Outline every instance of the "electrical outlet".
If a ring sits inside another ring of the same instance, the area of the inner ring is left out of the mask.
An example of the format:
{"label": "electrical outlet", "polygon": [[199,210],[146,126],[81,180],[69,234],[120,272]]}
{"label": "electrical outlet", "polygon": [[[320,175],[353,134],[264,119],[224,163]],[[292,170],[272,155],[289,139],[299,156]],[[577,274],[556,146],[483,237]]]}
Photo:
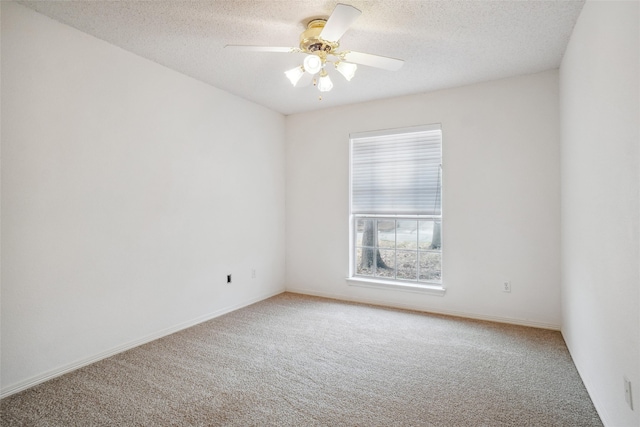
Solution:
{"label": "electrical outlet", "polygon": [[229,274],[227,276],[227,283],[232,283],[232,276],[233,275]]}
{"label": "electrical outlet", "polygon": [[251,278],[254,279],[256,278],[256,269],[252,269],[251,272]]}
{"label": "electrical outlet", "polygon": [[511,292],[511,285],[510,281],[504,281],[503,284],[503,292]]}
{"label": "electrical outlet", "polygon": [[633,410],[632,391],[631,383],[629,379],[625,377],[624,376],[625,394],[625,400],[629,406],[631,410]]}

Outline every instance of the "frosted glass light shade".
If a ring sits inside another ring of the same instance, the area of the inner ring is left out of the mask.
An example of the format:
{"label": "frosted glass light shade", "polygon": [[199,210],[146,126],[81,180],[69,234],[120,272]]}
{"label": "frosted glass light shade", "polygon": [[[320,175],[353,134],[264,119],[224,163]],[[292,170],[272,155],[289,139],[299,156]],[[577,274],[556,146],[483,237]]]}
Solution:
{"label": "frosted glass light shade", "polygon": [[295,86],[304,74],[304,69],[300,66],[297,67],[292,69],[285,72],[285,74],[290,81]]}
{"label": "frosted glass light shade", "polygon": [[357,69],[357,65],[352,63],[342,62],[338,62],[335,66],[338,72],[339,72],[344,76],[347,81],[350,81],[354,76]]}
{"label": "frosted glass light shade", "polygon": [[319,72],[322,68],[322,60],[317,56],[312,54],[306,56],[303,63],[304,70],[310,74],[313,75]]}
{"label": "frosted glass light shade", "polygon": [[333,88],[333,84],[329,76],[325,73],[325,74],[321,76],[318,80],[317,86],[320,92],[327,92],[331,90]]}

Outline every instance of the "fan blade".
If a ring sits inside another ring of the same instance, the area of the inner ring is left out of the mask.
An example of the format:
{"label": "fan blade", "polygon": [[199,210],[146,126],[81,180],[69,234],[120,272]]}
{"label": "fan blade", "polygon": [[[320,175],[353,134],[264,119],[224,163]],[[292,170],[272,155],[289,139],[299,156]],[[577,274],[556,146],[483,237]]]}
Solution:
{"label": "fan blade", "polygon": [[402,60],[383,56],[351,51],[345,54],[344,59],[347,62],[379,68],[391,71],[396,71],[400,69],[405,62]]}
{"label": "fan blade", "polygon": [[298,48],[290,47],[282,47],[260,46],[238,45],[226,45],[225,48],[230,49],[237,51],[243,51],[266,52],[287,53],[296,52],[300,50]]}
{"label": "fan blade", "polygon": [[349,5],[341,4],[337,4],[320,34],[320,38],[325,40],[334,42],[338,41],[354,21],[359,17],[362,12],[354,7]]}

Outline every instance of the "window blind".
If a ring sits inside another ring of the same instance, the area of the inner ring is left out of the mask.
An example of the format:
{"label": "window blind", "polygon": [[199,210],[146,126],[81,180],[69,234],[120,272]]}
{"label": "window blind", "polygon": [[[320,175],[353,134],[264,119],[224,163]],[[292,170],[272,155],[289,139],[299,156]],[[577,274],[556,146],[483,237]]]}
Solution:
{"label": "window blind", "polygon": [[356,214],[407,215],[441,215],[441,166],[442,134],[438,125],[416,129],[351,135],[351,213]]}

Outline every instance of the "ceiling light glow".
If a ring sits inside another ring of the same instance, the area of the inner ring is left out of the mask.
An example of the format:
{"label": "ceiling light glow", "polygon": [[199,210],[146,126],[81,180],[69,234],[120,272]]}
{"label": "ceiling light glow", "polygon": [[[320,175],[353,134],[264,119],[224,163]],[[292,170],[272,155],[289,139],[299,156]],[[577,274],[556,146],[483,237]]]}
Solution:
{"label": "ceiling light glow", "polygon": [[298,66],[298,67],[292,69],[285,72],[285,74],[294,86],[296,86],[296,85],[304,74],[305,71],[302,66]]}
{"label": "ceiling light glow", "polygon": [[317,55],[311,54],[305,57],[303,64],[304,70],[310,74],[313,75],[317,73],[321,70],[323,65],[321,59]]}
{"label": "ceiling light glow", "polygon": [[324,69],[322,74],[321,72],[321,74],[317,84],[318,89],[322,92],[326,92],[330,91],[333,87],[333,83],[328,75]]}
{"label": "ceiling light glow", "polygon": [[357,65],[352,63],[342,62],[338,62],[334,65],[338,72],[339,72],[344,76],[347,81],[350,81],[354,76],[357,69]]}

